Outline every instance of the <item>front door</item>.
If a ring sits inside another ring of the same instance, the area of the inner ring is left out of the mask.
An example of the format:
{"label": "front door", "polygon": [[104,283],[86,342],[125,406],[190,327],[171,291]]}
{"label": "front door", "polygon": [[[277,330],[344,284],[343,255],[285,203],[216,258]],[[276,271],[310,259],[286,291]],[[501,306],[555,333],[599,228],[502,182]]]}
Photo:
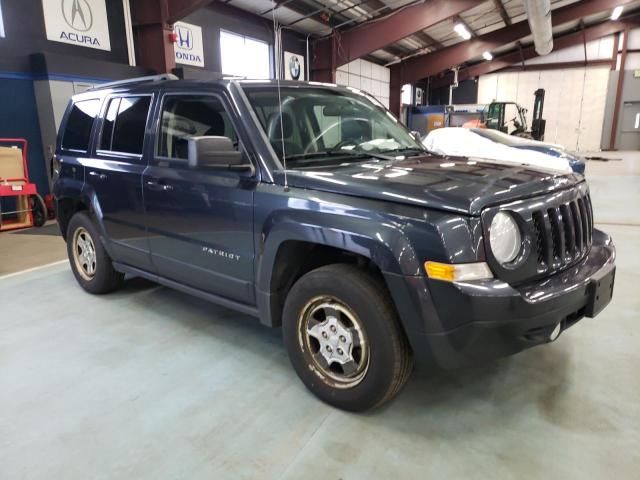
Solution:
{"label": "front door", "polygon": [[187,139],[192,136],[229,136],[240,150],[242,142],[238,137],[223,97],[209,94],[166,94],[162,100],[155,143],[155,153],[143,178],[144,196],[152,258],[157,272],[167,278],[230,299],[248,304],[254,304],[253,275],[254,245],[253,240],[253,201],[256,179],[254,174],[221,170],[190,168],[187,162]]}
{"label": "front door", "polygon": [[92,158],[84,160],[86,188],[94,190],[97,201],[94,207],[97,215],[101,217],[114,260],[129,265],[146,270],[152,270],[150,251],[146,230],[142,186],[142,173],[147,166],[142,154],[146,128],[152,99],[151,95],[129,95],[109,97],[104,105],[95,154]]}

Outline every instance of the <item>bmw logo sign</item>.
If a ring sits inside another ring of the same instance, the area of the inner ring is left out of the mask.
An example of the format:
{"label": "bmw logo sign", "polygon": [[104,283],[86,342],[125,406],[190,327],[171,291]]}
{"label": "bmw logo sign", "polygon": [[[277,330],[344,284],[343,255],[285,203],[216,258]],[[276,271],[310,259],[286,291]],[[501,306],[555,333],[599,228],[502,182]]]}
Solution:
{"label": "bmw logo sign", "polygon": [[300,79],[301,69],[300,62],[297,56],[292,56],[289,61],[288,68],[289,66],[289,71],[292,79],[294,80],[298,80]]}

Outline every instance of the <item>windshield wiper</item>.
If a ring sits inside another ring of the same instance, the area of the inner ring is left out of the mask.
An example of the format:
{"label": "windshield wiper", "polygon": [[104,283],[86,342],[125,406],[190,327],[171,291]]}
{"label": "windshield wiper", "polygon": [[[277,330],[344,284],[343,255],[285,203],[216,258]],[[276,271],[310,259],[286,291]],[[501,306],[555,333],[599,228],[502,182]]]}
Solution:
{"label": "windshield wiper", "polygon": [[306,159],[310,164],[319,158],[325,158],[329,157],[338,158],[343,157],[358,158],[369,157],[381,160],[388,161],[393,160],[393,158],[379,153],[363,151],[364,150],[326,150],[328,151],[314,152],[309,152],[309,153],[286,156],[286,161],[298,161],[302,160],[304,162]]}
{"label": "windshield wiper", "polygon": [[395,154],[393,155],[402,154],[410,154],[412,153],[417,155],[422,154],[427,154],[428,150],[417,147],[401,147],[401,148],[386,150],[384,150],[380,153],[387,154]]}

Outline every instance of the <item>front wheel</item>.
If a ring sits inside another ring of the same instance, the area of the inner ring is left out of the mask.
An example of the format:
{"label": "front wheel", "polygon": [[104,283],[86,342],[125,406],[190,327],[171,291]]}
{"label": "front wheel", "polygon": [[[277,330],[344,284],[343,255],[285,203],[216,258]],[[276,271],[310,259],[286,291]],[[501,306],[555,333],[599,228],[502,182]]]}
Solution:
{"label": "front wheel", "polygon": [[325,402],[342,409],[352,411],[363,411],[380,405],[392,399],[400,390],[410,375],[412,368],[412,357],[407,340],[400,326],[395,309],[387,291],[379,279],[351,265],[338,264],[322,267],[306,274],[295,283],[286,299],[283,318],[283,335],[290,359],[298,375],[309,390]]}

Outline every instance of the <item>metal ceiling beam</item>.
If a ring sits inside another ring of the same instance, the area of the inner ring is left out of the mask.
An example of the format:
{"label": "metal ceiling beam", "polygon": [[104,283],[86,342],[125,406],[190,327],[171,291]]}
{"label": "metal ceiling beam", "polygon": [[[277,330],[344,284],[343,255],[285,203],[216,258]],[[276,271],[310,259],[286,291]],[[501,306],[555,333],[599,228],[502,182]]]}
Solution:
{"label": "metal ceiling beam", "polygon": [[494,5],[498,11],[502,19],[506,26],[511,26],[512,22],[502,2],[502,0],[493,0]]}
{"label": "metal ceiling beam", "polygon": [[[587,42],[599,39],[625,30],[630,24],[640,23],[640,16],[634,16],[627,19],[616,21],[608,21],[554,38],[554,50],[566,48],[582,44],[586,38]],[[521,50],[516,50],[495,58],[491,61],[482,62],[459,71],[457,80],[461,81],[509,68],[523,60],[539,57],[533,45]],[[435,86],[444,86],[453,83],[453,76],[449,74],[433,82]],[[537,70],[536,64],[528,66],[520,66],[520,70],[524,69]],[[609,58],[603,63],[610,63]],[[561,64],[556,68],[561,68]]]}
{"label": "metal ceiling beam", "polygon": [[[411,83],[446,70],[470,60],[481,56],[484,51],[491,51],[525,37],[531,33],[527,19],[504,28],[477,37],[425,55],[416,56],[392,66],[392,71],[397,72],[395,77],[400,84]],[[586,0],[557,9],[552,12],[552,24],[556,26],[597,13],[611,9],[616,6],[631,3],[632,0]]]}
{"label": "metal ceiling beam", "polygon": [[414,36],[421,40],[427,47],[444,48],[444,45],[425,32],[422,31],[417,33]]}
{"label": "metal ceiling beam", "polygon": [[321,53],[335,43],[338,48],[335,57],[335,64],[334,69],[355,59],[360,58],[376,50],[380,49],[447,19],[481,3],[481,0],[431,0],[429,1],[398,9],[390,14],[374,21],[362,23],[348,30],[334,34],[331,38],[319,40],[315,45],[318,63],[314,65],[314,69],[331,67],[327,63],[328,55]]}

